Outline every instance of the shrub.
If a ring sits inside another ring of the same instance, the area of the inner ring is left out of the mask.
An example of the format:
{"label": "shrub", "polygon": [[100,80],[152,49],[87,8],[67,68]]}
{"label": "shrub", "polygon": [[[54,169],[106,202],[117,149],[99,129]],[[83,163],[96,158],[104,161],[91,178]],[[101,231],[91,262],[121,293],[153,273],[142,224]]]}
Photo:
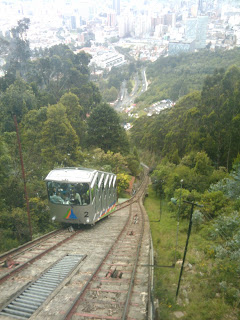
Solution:
{"label": "shrub", "polygon": [[[225,240],[228,240],[232,238],[239,229],[240,223],[240,218],[239,213],[235,211],[228,216],[222,215],[217,218],[214,224],[215,231],[217,235],[218,235]],[[239,234],[239,242],[240,240],[240,232]],[[238,232],[236,235],[236,239],[238,234]],[[240,246],[240,241],[239,244]]]}
{"label": "shrub", "polygon": [[224,208],[229,204],[229,200],[225,197],[222,191],[217,191],[211,192],[207,191],[203,194],[201,204],[203,204],[203,208],[201,210],[204,215],[204,217],[208,220],[213,218],[216,217],[222,213]]}
{"label": "shrub", "polygon": [[122,173],[117,175],[117,184],[118,196],[122,196],[121,195],[123,192],[124,191],[128,188],[130,179],[131,178],[127,175]]}
{"label": "shrub", "polygon": [[203,222],[204,222],[204,217],[201,211],[197,210],[196,209],[193,213],[192,219],[193,227],[194,225],[197,230],[198,230]]}

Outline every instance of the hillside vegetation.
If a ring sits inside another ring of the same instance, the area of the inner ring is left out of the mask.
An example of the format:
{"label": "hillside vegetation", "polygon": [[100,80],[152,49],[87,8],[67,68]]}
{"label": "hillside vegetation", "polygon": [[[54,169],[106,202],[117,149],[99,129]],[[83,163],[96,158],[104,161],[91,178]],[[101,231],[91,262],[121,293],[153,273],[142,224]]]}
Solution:
{"label": "hillside vegetation", "polygon": [[228,51],[219,50],[219,51],[212,52],[208,50],[204,50],[194,53],[185,53],[178,56],[161,57],[156,62],[149,64],[146,70],[148,80],[150,84],[148,91],[135,101],[144,103],[146,106],[163,99],[169,99],[176,101],[181,97],[195,90],[201,90],[206,77],[213,75],[215,70],[220,68],[227,69],[233,65],[240,67],[240,48],[236,48]]}
{"label": "hillside vegetation", "polygon": [[[131,130],[131,141],[141,150],[143,158],[152,166],[150,175],[152,182],[145,204],[150,217],[155,253],[155,264],[161,266],[155,269],[155,296],[159,302],[159,319],[175,319],[180,314],[183,319],[238,319],[240,315],[239,311],[240,301],[240,270],[239,266],[240,256],[240,105],[240,69],[235,65],[225,69],[216,69],[212,74],[205,77],[201,89],[190,93],[179,99],[175,106],[152,117],[142,117],[136,120]],[[184,201],[195,204],[192,221],[193,227],[180,291],[177,301],[176,296],[178,280],[187,234],[191,206]],[[156,77],[152,81],[153,86],[146,95],[154,101],[154,92],[161,92],[161,86],[157,87],[158,80],[166,74],[164,70],[159,68],[154,70]],[[175,82],[179,80],[176,76],[176,70],[184,69],[180,62],[181,58],[176,58]],[[177,221],[180,221],[178,246],[176,249]],[[238,55],[239,50],[231,51],[234,60]],[[154,66],[164,65],[164,61],[160,59]],[[191,82],[192,78],[185,75],[185,82]],[[160,267],[174,265],[179,260],[173,269]],[[159,201],[165,205],[159,209]],[[173,88],[170,80],[169,91]],[[159,210],[161,218],[159,223]],[[175,62],[172,56],[171,61]],[[166,59],[166,64],[170,61]]]}
{"label": "hillside vegetation", "polygon": [[222,69],[216,70],[212,76],[208,76],[205,80],[201,91],[195,91],[185,96],[172,108],[162,112],[158,115],[150,117],[141,117],[134,122],[134,126],[131,131],[132,142],[141,149],[147,150],[156,154],[162,157],[166,157],[174,163],[179,163],[179,160],[189,152],[206,151],[216,168],[223,166],[230,170],[233,160],[238,156],[240,145],[240,137],[239,133],[240,123],[240,69],[234,66],[225,71]]}

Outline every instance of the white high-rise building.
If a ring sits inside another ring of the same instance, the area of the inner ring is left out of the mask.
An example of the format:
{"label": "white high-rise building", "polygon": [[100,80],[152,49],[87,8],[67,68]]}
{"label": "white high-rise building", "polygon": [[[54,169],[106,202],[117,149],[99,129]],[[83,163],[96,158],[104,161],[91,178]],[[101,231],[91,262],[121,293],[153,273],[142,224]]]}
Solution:
{"label": "white high-rise building", "polygon": [[187,40],[194,40],[196,39],[197,29],[197,18],[188,18],[187,20],[186,18],[185,31],[185,36]]}
{"label": "white high-rise building", "polygon": [[131,31],[130,28],[129,17],[127,16],[121,16],[123,17],[119,17],[118,21],[119,35],[120,38],[123,37],[127,36],[130,32]]}
{"label": "white high-rise building", "polygon": [[198,49],[205,48],[206,44],[207,31],[208,23],[208,16],[198,16],[195,18],[190,18],[186,20],[185,33],[185,35],[186,39],[190,41],[195,40],[195,48]]}
{"label": "white high-rise building", "polygon": [[207,31],[208,23],[208,16],[198,16],[197,19],[197,27],[196,44],[196,49],[198,49],[205,48],[206,46]]}
{"label": "white high-rise building", "polygon": [[113,7],[114,12],[115,11],[117,15],[120,15],[120,0],[113,0],[113,6],[112,4]]}

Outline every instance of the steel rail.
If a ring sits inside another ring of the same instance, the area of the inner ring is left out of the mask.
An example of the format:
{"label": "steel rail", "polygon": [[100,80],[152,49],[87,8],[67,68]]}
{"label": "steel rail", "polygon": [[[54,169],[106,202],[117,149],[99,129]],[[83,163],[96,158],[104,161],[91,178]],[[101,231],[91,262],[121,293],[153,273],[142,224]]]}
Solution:
{"label": "steel rail", "polygon": [[12,270],[0,278],[0,284],[7,280],[10,276],[19,272],[37,260],[39,260],[41,257],[50,252],[56,248],[60,246],[64,243],[70,240],[74,237],[79,233],[82,231],[80,230],[72,234],[68,237],[62,240],[46,250],[45,250],[36,256],[31,259],[27,261],[21,265]]}
{"label": "steel rail", "polygon": [[144,232],[144,218],[142,209],[140,204],[139,202],[140,212],[141,210],[142,221],[141,232],[140,236],[138,240],[138,244],[136,256],[134,266],[132,271],[130,283],[128,291],[127,296],[124,307],[124,310],[122,314],[121,319],[124,320],[127,318],[127,314],[128,314],[131,297],[135,279],[136,271],[139,259],[140,251],[142,245],[142,241]]}
{"label": "steel rail", "polygon": [[107,259],[110,254],[113,250],[123,233],[126,229],[128,225],[132,214],[131,213],[131,204],[130,206],[130,214],[126,222],[118,236],[116,240],[107,252],[103,258],[98,265],[94,272],[90,277],[80,292],[75,299],[73,304],[66,313],[66,314],[63,319],[66,320],[67,320],[71,319],[84,296],[91,283],[91,282],[96,275],[97,275],[104,263]]}
{"label": "steel rail", "polygon": [[43,240],[50,239],[56,235],[57,234],[62,232],[64,230],[62,229],[56,229],[58,230],[51,231],[51,232],[44,235],[35,239],[20,246],[4,253],[2,254],[0,254],[0,264],[4,263],[6,259],[7,258],[9,257],[14,258],[20,254],[21,254],[37,246],[42,243],[40,242]]}

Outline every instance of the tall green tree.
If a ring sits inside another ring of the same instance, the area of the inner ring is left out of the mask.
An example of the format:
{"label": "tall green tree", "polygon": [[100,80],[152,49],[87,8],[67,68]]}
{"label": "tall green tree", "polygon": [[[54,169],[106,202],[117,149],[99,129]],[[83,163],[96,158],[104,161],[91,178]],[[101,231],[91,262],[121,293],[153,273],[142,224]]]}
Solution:
{"label": "tall green tree", "polygon": [[90,146],[94,146],[99,147],[106,152],[109,150],[115,153],[120,152],[126,153],[129,149],[129,145],[126,133],[122,127],[121,128],[119,117],[116,111],[107,104],[102,104],[95,108],[88,119],[88,142]]}
{"label": "tall green tree", "polygon": [[0,36],[0,56],[3,55],[7,54],[9,49],[9,45],[10,45],[8,40],[5,38]]}
{"label": "tall green tree", "polygon": [[84,114],[85,116],[90,113],[93,109],[97,107],[101,101],[101,95],[99,90],[97,86],[92,82],[85,83],[85,84],[80,87],[72,87],[71,92],[78,96],[80,105],[83,107]]}
{"label": "tall green tree", "polygon": [[0,191],[1,207],[6,208],[23,207],[25,202],[24,199],[24,191],[19,154],[17,141],[16,132],[6,132],[2,135],[1,144],[1,151],[5,153],[2,154],[0,159],[2,164],[5,166],[0,168],[2,170],[1,174],[1,179],[2,183],[1,184]]}
{"label": "tall green tree", "polygon": [[66,108],[67,117],[76,133],[79,139],[80,146],[84,146],[86,141],[86,132],[87,128],[86,127],[86,123],[83,119],[84,117],[83,113],[83,109],[79,103],[79,101],[78,97],[74,94],[70,92],[65,94],[61,97],[60,101]]}
{"label": "tall green tree", "polygon": [[49,166],[53,166],[54,164],[67,166],[74,165],[77,160],[78,148],[78,138],[75,131],[71,125],[66,113],[66,107],[60,103],[56,105],[49,106],[47,112],[47,119],[44,123],[43,126],[41,143],[42,147],[42,155],[43,159],[47,162]]}
{"label": "tall green tree", "polygon": [[26,71],[26,66],[31,54],[30,53],[30,49],[29,42],[27,39],[27,31],[29,28],[30,23],[30,19],[26,18],[22,18],[24,19],[18,21],[18,23],[16,27],[14,27],[10,30],[12,37],[10,41],[10,51],[8,56],[8,60],[10,65],[15,66],[16,70],[16,72],[20,72],[20,75],[24,75]]}
{"label": "tall green tree", "polygon": [[31,86],[24,81],[20,78],[17,78],[15,82],[11,85],[9,87],[6,92],[2,94],[0,101],[0,112],[2,120],[2,131],[14,131],[15,129],[13,119],[13,115],[16,115],[18,122],[20,122],[25,114],[30,110],[37,108],[37,100]]}
{"label": "tall green tree", "polygon": [[36,177],[41,178],[45,173],[45,167],[43,159],[41,156],[42,145],[41,141],[42,137],[42,133],[44,126],[44,124],[47,120],[47,107],[43,107],[37,110],[30,110],[24,117],[21,123],[20,127],[22,147],[24,159],[24,164],[30,180],[30,176],[36,178]]}
{"label": "tall green tree", "polygon": [[39,57],[28,63],[28,71],[26,76],[29,81],[34,82],[43,89],[51,93],[55,98],[56,103],[64,93],[72,88],[80,88],[88,83],[89,79],[89,72],[88,65],[90,61],[90,55],[84,52],[81,52],[75,55],[73,52],[68,46],[60,44],[52,47],[39,54]]}

